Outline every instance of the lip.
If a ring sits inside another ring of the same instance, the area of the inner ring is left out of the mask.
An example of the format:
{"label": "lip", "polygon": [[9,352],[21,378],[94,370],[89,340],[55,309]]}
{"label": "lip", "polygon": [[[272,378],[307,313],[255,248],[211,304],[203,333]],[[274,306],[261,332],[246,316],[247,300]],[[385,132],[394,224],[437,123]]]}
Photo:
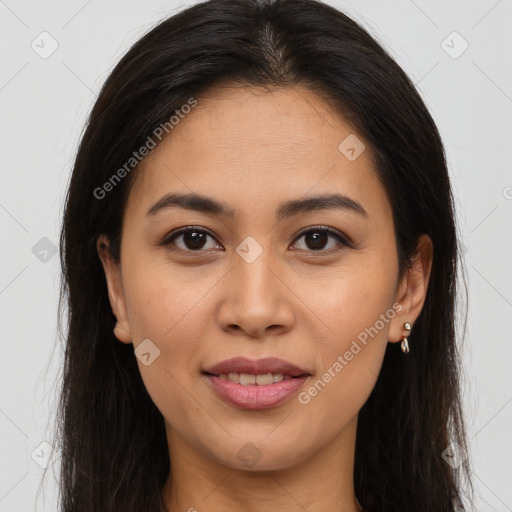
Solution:
{"label": "lip", "polygon": [[300,389],[311,375],[306,375],[263,386],[255,385],[243,385],[223,380],[216,376],[207,374],[206,376],[220,397],[233,405],[246,409],[266,409],[278,406],[297,395]]}
{"label": "lip", "polygon": [[306,374],[310,375],[310,372],[282,359],[271,357],[254,360],[243,357],[236,357],[231,359],[220,362],[203,370],[205,372],[217,376],[221,374],[236,373],[258,374],[275,373],[281,373],[284,375],[289,375],[294,377],[298,377]]}
{"label": "lip", "polygon": [[[265,358],[257,360],[253,360],[242,357],[238,357],[223,361],[205,369],[203,373],[211,384],[214,391],[223,399],[233,405],[246,409],[266,409],[278,406],[295,396],[311,375],[309,372],[289,362],[276,358]],[[264,374],[271,373],[280,373],[291,377],[280,382],[267,385],[244,385],[220,379],[218,375],[230,373]]]}

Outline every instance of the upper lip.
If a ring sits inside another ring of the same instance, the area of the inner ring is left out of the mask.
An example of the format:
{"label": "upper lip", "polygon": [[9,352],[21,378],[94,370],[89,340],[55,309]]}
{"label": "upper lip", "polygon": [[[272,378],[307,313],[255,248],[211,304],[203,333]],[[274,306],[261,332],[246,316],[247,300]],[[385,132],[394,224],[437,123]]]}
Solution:
{"label": "upper lip", "polygon": [[291,363],[281,359],[271,357],[254,360],[243,357],[236,357],[231,359],[222,361],[212,366],[205,368],[204,372],[216,375],[234,373],[241,373],[259,375],[270,373],[279,373],[285,375],[296,376],[300,376],[305,374],[309,374],[309,372]]}

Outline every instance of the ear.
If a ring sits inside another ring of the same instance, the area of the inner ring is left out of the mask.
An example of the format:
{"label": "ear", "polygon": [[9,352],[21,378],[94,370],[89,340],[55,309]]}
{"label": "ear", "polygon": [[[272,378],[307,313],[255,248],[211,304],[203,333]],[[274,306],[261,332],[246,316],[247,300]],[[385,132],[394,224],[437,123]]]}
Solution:
{"label": "ear", "polygon": [[129,325],[121,274],[120,264],[113,261],[109,249],[109,241],[107,235],[101,234],[97,240],[97,251],[101,261],[105,274],[107,283],[108,293],[111,308],[117,320],[117,323],[114,329],[114,333],[118,340],[127,344],[132,343],[130,326]]}
{"label": "ear", "polygon": [[414,323],[420,314],[426,297],[433,259],[433,245],[430,238],[427,234],[423,234],[418,238],[417,249],[410,266],[406,271],[398,287],[396,299],[400,304],[402,308],[390,322],[390,329],[388,335],[388,340],[394,343],[399,341],[408,333],[403,328],[404,322],[409,322],[414,330]]}

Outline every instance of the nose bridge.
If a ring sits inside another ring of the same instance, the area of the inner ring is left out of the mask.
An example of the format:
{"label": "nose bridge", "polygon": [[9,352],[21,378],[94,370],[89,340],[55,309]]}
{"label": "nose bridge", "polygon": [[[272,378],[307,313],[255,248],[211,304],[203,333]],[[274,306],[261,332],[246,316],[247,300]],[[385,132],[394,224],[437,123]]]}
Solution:
{"label": "nose bridge", "polygon": [[248,236],[236,249],[233,259],[228,293],[221,315],[220,320],[224,328],[235,325],[254,336],[262,334],[269,326],[277,326],[289,328],[289,324],[293,319],[293,313],[284,295],[287,288],[278,280],[279,271],[278,264],[271,250],[265,247],[253,238]]}
{"label": "nose bridge", "polygon": [[270,269],[277,264],[273,258],[272,251],[268,246],[264,247],[261,237],[259,243],[254,237],[248,237],[239,244],[233,257],[233,268],[234,288],[236,288],[236,293],[241,303],[257,305],[262,301],[269,305],[276,297],[275,282],[276,278],[274,274]]}

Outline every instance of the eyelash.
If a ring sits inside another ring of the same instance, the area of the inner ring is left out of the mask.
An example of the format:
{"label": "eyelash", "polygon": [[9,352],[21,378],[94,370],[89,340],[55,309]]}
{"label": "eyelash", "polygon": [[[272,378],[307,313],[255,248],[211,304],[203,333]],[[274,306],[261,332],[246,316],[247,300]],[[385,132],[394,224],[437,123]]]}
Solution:
{"label": "eyelash", "polygon": [[[341,244],[346,247],[353,248],[354,246],[351,240],[337,231],[327,226],[311,226],[301,231],[294,240],[298,240],[310,232],[317,232],[326,233],[338,239]],[[181,235],[191,231],[194,231],[207,234],[209,236],[215,239],[213,235],[201,227],[192,225],[181,228],[169,235],[166,235],[158,244],[162,246],[168,246],[177,238]],[[314,250],[306,250],[306,252],[324,254],[328,255],[339,252],[344,248],[339,249],[334,249],[326,250],[320,249],[316,251]],[[193,253],[210,252],[207,250],[200,249],[196,250],[185,250],[179,248],[176,250],[187,253]]]}

